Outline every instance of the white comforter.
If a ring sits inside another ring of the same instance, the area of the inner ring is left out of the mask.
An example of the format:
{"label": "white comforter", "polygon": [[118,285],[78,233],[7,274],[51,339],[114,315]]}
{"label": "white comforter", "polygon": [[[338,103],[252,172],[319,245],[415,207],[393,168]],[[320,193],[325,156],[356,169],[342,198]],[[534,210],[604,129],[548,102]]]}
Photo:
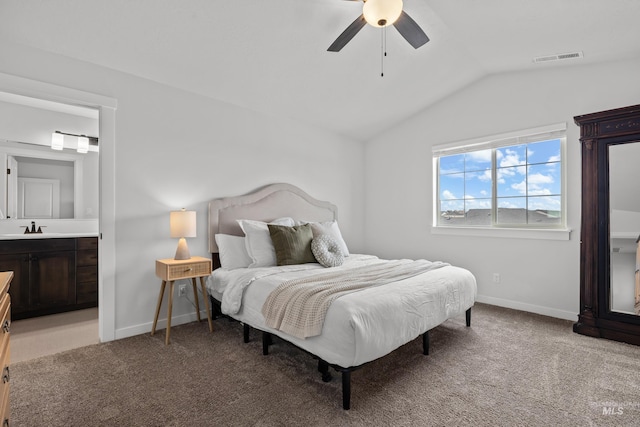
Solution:
{"label": "white comforter", "polygon": [[[357,366],[383,356],[450,318],[461,314],[474,305],[477,288],[474,276],[467,270],[452,266],[442,267],[399,282],[365,289],[336,299],[328,310],[321,335],[301,340],[266,326],[261,309],[270,292],[284,281],[310,274],[323,273],[327,270],[318,264],[305,264],[301,265],[231,270],[216,269],[207,280],[208,291],[222,303],[222,312],[253,327],[273,333],[314,354],[329,363],[344,367]],[[362,265],[385,262],[373,256],[352,254],[339,269],[347,269]]]}

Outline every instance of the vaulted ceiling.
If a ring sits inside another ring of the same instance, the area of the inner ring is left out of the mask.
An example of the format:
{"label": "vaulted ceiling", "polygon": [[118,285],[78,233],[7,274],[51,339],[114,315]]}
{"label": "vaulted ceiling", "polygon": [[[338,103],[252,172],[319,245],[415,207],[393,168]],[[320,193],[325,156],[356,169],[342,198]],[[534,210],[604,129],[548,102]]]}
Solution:
{"label": "vaulted ceiling", "polygon": [[[415,51],[392,27],[386,33],[387,54],[382,64],[381,49],[381,30],[367,26],[339,53],[326,52],[329,45],[362,11],[362,2],[336,0],[56,0],[0,1],[0,39],[41,49],[118,70],[251,109],[287,117],[360,140],[366,140],[478,79],[494,73],[550,67],[560,67],[640,57],[640,0],[404,0],[404,9],[426,32],[431,41]],[[533,57],[582,51],[584,58],[534,63]]]}

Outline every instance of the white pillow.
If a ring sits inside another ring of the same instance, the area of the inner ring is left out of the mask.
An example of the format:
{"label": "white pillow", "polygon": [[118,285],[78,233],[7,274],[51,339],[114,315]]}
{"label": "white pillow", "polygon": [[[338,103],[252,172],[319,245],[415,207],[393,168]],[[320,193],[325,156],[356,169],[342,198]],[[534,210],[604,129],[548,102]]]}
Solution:
{"label": "white pillow", "polygon": [[330,235],[338,244],[342,252],[345,257],[349,256],[349,251],[345,241],[342,236],[336,220],[325,222],[311,222],[312,233],[314,238],[324,234]]}
{"label": "white pillow", "polygon": [[[245,234],[245,246],[247,252],[252,261],[248,268],[275,266],[277,265],[276,256],[267,223],[261,221],[249,220],[236,220]],[[294,226],[294,219],[287,217],[274,220],[270,224],[289,226]]]}
{"label": "white pillow", "polygon": [[251,264],[252,260],[248,254],[245,245],[245,237],[223,234],[217,234],[214,236],[218,247],[221,267],[227,269],[246,268]]}

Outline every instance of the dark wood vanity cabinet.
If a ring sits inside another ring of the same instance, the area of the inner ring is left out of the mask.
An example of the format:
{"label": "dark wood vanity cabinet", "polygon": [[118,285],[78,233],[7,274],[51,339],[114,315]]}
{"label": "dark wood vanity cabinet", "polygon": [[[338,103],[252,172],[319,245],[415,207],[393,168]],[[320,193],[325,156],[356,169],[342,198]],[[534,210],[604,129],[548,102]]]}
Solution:
{"label": "dark wood vanity cabinet", "polygon": [[88,238],[80,238],[76,239],[77,244],[76,261],[76,304],[97,304],[98,298],[98,242],[97,238],[90,237]]}
{"label": "dark wood vanity cabinet", "polygon": [[12,303],[12,318],[19,319],[91,307],[97,305],[97,238],[60,238],[46,239],[0,240],[0,271],[14,271],[14,277],[10,291]]}

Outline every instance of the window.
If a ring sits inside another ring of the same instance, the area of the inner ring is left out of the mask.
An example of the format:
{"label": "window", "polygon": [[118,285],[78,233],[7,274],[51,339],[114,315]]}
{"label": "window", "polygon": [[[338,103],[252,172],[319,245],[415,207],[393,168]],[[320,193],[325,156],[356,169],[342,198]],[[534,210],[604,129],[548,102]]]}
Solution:
{"label": "window", "polygon": [[434,147],[433,154],[434,161],[435,203],[434,226],[439,227],[473,227],[562,228],[566,227],[564,187],[564,160],[566,125],[556,125],[444,146]]}

